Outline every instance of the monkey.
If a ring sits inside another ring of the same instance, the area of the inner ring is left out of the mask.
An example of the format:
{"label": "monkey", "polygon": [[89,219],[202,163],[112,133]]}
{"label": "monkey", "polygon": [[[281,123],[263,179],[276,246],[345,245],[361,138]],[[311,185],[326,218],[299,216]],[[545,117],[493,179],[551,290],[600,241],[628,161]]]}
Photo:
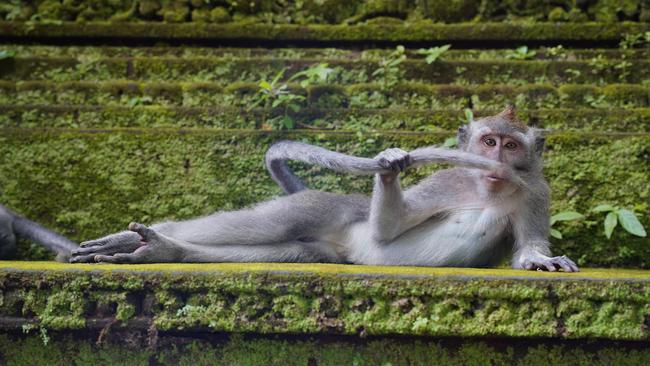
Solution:
{"label": "monkey", "polygon": [[[552,256],[548,239],[550,190],[542,172],[542,157],[545,141],[542,130],[524,125],[516,116],[514,107],[510,106],[496,115],[474,120],[458,129],[458,149],[423,147],[409,152],[396,148],[387,149],[373,158],[355,157],[298,142],[280,141],[270,147],[264,159],[272,178],[287,194],[245,209],[221,212],[185,221],[169,221],[146,226],[139,223],[129,223],[128,230],[84,242],[77,247],[69,240],[5,209],[4,222],[10,217],[18,235],[27,232],[31,239],[59,252],[59,258],[69,256],[71,263],[233,262],[320,262],[377,265],[402,265],[448,267],[490,267],[498,265],[511,253],[511,267],[516,269],[577,272],[578,266],[566,256]],[[318,165],[339,172],[374,175],[373,191],[370,197],[358,194],[338,194],[308,189],[286,164],[287,159]],[[448,163],[454,167],[437,171],[405,191],[401,187],[400,172],[430,163]]]}

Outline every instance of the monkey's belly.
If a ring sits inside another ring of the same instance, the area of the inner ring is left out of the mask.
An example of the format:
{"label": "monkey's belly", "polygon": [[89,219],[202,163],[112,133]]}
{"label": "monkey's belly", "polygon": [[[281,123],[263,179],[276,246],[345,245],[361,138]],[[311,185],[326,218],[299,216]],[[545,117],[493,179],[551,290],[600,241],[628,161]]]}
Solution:
{"label": "monkey's belly", "polygon": [[358,258],[369,264],[435,266],[487,266],[493,264],[497,256],[502,258],[503,250],[500,246],[504,239],[508,223],[507,217],[493,215],[491,210],[474,210],[457,213],[443,218],[432,218],[398,236],[392,243],[369,243],[373,248],[366,248],[372,255],[362,255]]}

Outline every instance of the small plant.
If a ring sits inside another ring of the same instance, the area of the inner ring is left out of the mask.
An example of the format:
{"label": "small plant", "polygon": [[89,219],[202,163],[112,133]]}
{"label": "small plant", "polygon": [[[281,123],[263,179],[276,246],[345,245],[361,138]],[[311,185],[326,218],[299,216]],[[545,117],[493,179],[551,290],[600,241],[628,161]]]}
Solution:
{"label": "small plant", "polygon": [[291,117],[290,112],[297,113],[301,110],[301,102],[305,100],[305,96],[299,94],[293,93],[290,89],[288,84],[292,82],[299,82],[300,86],[305,88],[314,83],[326,81],[333,70],[325,63],[320,63],[297,73],[292,76],[285,82],[280,81],[284,76],[286,69],[279,71],[271,81],[262,80],[258,84],[259,89],[248,110],[250,110],[262,104],[264,108],[283,108],[284,112],[283,115],[272,119],[268,121],[272,126],[278,129],[291,129],[295,128],[295,120]]}
{"label": "small plant", "polygon": [[10,50],[0,50],[0,60],[14,57],[15,56],[15,52]]}
{"label": "small plant", "polygon": [[548,47],[546,50],[547,55],[553,57],[561,59],[566,59],[567,55],[566,51],[562,45],[557,45],[559,46],[552,47]]}
{"label": "small plant", "polygon": [[570,82],[575,82],[579,79],[581,75],[581,71],[577,69],[573,69],[569,68],[569,69],[564,70],[564,72],[567,76],[567,81]]}
{"label": "small plant", "polygon": [[153,98],[150,96],[137,96],[130,98],[127,104],[131,107],[139,106],[144,105],[149,105],[153,102]]}
{"label": "small plant", "polygon": [[418,49],[417,54],[426,56],[425,60],[427,64],[431,64],[440,58],[444,53],[450,49],[451,45],[447,44],[442,46],[437,47],[433,47],[426,49]]}
{"label": "small plant", "polygon": [[514,50],[511,50],[506,53],[505,57],[509,59],[524,60],[532,59],[536,56],[536,51],[529,50],[527,46],[521,46]]}
{"label": "small plant", "polygon": [[645,33],[629,34],[625,34],[623,39],[620,41],[619,46],[622,50],[626,50],[631,49],[638,47],[650,45],[650,32],[643,32]]}
{"label": "small plant", "polygon": [[557,229],[552,227],[555,223],[565,221],[570,221],[581,220],[585,218],[584,215],[574,211],[564,211],[553,215],[550,219],[550,235],[557,239],[562,239],[563,237],[561,232]]}
{"label": "small plant", "polygon": [[458,141],[457,137],[450,137],[446,139],[445,140],[442,146],[445,148],[452,148],[457,146],[458,145]]}
{"label": "small plant", "polygon": [[379,67],[371,74],[381,85],[384,90],[391,88],[399,83],[404,78],[404,72],[401,67],[401,65],[406,59],[405,48],[401,44],[395,48],[397,49],[384,58],[379,63]]}
{"label": "small plant", "polygon": [[624,229],[631,234],[641,237],[646,237],[647,234],[644,228],[633,211],[608,204],[597,205],[593,210],[595,212],[607,213],[604,222],[604,231],[607,238],[609,239],[619,222]]}

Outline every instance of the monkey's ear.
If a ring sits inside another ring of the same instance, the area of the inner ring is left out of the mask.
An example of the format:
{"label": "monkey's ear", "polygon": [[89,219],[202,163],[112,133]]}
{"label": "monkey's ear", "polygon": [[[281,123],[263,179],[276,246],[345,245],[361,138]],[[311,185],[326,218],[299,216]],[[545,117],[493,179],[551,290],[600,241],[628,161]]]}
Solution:
{"label": "monkey's ear", "polygon": [[506,107],[503,111],[498,114],[498,116],[500,116],[506,119],[511,121],[515,121],[516,119],[516,108],[511,104],[510,104],[506,106]]}
{"label": "monkey's ear", "polygon": [[457,136],[458,147],[462,149],[463,148],[467,145],[468,139],[468,135],[469,125],[463,125],[458,129]]}

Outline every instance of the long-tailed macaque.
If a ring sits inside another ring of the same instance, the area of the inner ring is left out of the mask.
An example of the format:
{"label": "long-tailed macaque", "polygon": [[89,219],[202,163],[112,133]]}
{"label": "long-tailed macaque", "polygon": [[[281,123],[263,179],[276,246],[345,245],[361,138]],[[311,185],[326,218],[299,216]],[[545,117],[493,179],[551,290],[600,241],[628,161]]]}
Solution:
{"label": "long-tailed macaque", "polygon": [[[484,267],[498,265],[508,253],[512,253],[512,267],[517,268],[572,272],[578,271],[576,264],[565,256],[552,257],[549,248],[549,189],[542,173],[542,153],[545,141],[539,130],[525,126],[518,121],[513,108],[509,107],[497,115],[480,119],[460,128],[458,132],[459,150],[424,147],[408,153],[399,149],[388,149],[372,159],[353,157],[297,142],[283,141],[272,146],[266,156],[266,162],[273,178],[288,194],[246,209],[218,213],[186,221],[157,223],[149,227],[132,222],[126,231],[82,243],[79,248],[69,240],[7,210],[0,207],[0,239],[10,243],[15,234],[25,236],[58,252],[60,257],[71,256],[70,262],[146,263],[153,262],[326,262],[383,265]],[[336,171],[376,175],[371,198],[360,195],[342,195],[307,189],[286,165],[285,160],[297,160],[322,166]],[[403,192],[398,174],[408,168],[432,162],[454,164],[455,168],[438,171],[416,185]]]}

